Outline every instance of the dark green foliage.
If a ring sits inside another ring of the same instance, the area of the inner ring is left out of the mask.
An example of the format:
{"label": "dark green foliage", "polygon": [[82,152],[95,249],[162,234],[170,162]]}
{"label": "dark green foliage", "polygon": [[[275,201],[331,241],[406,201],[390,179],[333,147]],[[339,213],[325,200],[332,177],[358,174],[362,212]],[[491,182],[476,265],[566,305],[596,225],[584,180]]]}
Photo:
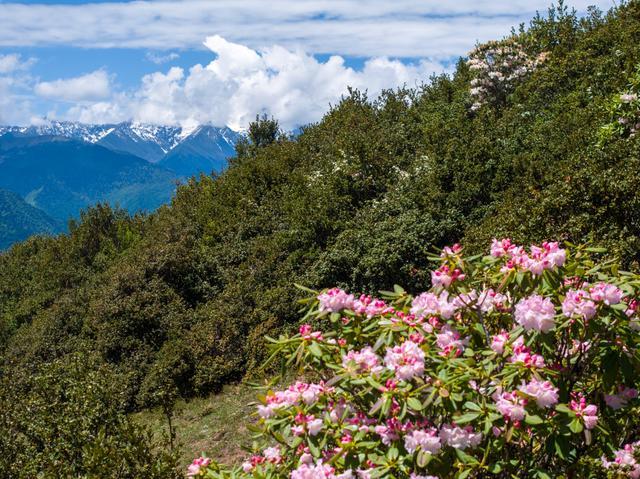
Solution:
{"label": "dark green foliage", "polygon": [[4,250],[12,244],[26,239],[35,234],[54,234],[60,232],[64,229],[64,225],[50,217],[43,211],[28,204],[18,195],[7,190],[0,189],[0,251]]}
{"label": "dark green foliage", "polygon": [[598,147],[598,131],[610,120],[607,109],[611,97],[625,88],[640,61],[640,5],[636,0],[607,15],[595,12],[583,20],[560,7],[517,34],[532,55],[548,51],[548,59],[499,104],[471,112],[469,90],[472,73],[461,60],[453,77],[439,76],[412,90],[388,91],[373,101],[353,90],[317,124],[305,127],[296,139],[283,136],[274,120],[259,118],[228,170],[218,176],[202,176],[179,187],[171,204],[150,215],[130,216],[102,205],[87,211],[65,237],[37,238],[15,246],[0,258],[0,329],[3,374],[36,369],[70,353],[95,354],[119,375],[123,405],[129,409],[170,403],[175,397],[206,393],[256,370],[264,357],[264,335],[276,335],[297,322],[295,282],[320,288],[335,285],[372,292],[402,283],[415,292],[428,286],[430,266],[426,256],[435,249],[459,241],[472,250],[484,250],[492,237],[507,235],[523,243],[547,239],[593,241],[609,247],[627,267],[640,268],[640,144],[637,139],[613,141],[604,148]]}
{"label": "dark green foliage", "polygon": [[108,368],[94,364],[86,357],[71,356],[63,361],[56,360],[36,374],[14,372],[2,378],[0,393],[0,468],[3,478],[65,478],[70,477],[136,479],[142,477],[167,479],[180,477],[176,470],[176,460],[173,454],[158,452],[148,433],[129,419],[122,411],[118,377]]}

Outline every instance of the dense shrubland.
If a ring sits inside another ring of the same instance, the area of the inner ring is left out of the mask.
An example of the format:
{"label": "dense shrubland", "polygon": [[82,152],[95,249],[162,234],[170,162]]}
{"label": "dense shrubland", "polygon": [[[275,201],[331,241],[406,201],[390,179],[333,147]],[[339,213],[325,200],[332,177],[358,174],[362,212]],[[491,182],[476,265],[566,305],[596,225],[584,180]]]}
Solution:
{"label": "dense shrubland", "polygon": [[[264,336],[290,330],[298,321],[295,302],[302,295],[291,285],[295,282],[321,288],[333,286],[370,293],[402,283],[410,293],[421,291],[430,283],[428,250],[461,241],[469,252],[479,251],[494,237],[508,237],[525,244],[551,239],[602,244],[625,269],[638,270],[640,259],[640,191],[637,187],[640,168],[640,143],[632,132],[609,126],[620,118],[631,118],[638,103],[632,99],[640,57],[640,4],[635,0],[606,15],[596,11],[581,20],[560,5],[503,41],[505,47],[522,49],[526,70],[501,90],[501,82],[488,83],[479,105],[473,89],[483,85],[482,71],[460,60],[453,75],[426,79],[422,87],[389,91],[374,100],[355,90],[331,109],[319,123],[305,127],[295,139],[285,135],[267,118],[258,119],[227,170],[218,177],[200,176],[181,186],[170,204],[149,215],[129,216],[104,204],[86,211],[68,234],[54,238],[34,238],[0,255],[0,373],[4,382],[0,400],[15,397],[17,387],[34,374],[71,355],[96,356],[93,367],[108,366],[120,406],[127,411],[156,405],[169,408],[174,399],[218,390],[224,384],[257,372],[265,357]],[[3,427],[14,425],[9,408]]]}

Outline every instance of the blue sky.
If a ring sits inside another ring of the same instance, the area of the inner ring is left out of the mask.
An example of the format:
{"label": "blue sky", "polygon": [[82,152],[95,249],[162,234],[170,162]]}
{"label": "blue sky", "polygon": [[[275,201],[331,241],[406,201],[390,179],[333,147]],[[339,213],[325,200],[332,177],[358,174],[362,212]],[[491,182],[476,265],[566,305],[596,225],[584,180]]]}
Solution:
{"label": "blue sky", "polygon": [[[0,0],[0,124],[39,123],[43,117],[101,123],[131,119],[145,122],[187,124],[207,122],[241,128],[260,111],[275,115],[288,127],[319,119],[323,112],[344,93],[349,84],[373,93],[404,84],[417,85],[431,74],[447,71],[458,57],[466,54],[478,42],[507,35],[511,27],[531,18],[537,10],[546,10],[548,0],[461,0],[448,2],[429,0],[193,0],[99,1],[46,0],[13,2]],[[613,1],[574,1],[567,3],[582,12],[592,3],[605,10],[613,6]]]}

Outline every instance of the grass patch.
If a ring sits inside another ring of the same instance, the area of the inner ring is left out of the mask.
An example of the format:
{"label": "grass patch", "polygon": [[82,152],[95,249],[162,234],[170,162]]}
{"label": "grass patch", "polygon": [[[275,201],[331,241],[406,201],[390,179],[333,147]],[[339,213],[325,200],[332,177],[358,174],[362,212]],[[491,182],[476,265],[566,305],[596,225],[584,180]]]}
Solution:
{"label": "grass patch", "polygon": [[[181,449],[180,466],[186,469],[193,459],[203,453],[223,463],[230,465],[235,464],[247,454],[241,447],[251,445],[251,435],[246,426],[251,419],[250,414],[255,411],[255,407],[248,404],[255,400],[256,391],[246,384],[227,385],[222,392],[205,398],[195,398],[187,401],[183,400],[177,402],[173,423],[176,431],[177,441]],[[168,437],[168,427],[167,422],[160,409],[153,409],[133,414],[136,420],[150,428],[156,438]]]}

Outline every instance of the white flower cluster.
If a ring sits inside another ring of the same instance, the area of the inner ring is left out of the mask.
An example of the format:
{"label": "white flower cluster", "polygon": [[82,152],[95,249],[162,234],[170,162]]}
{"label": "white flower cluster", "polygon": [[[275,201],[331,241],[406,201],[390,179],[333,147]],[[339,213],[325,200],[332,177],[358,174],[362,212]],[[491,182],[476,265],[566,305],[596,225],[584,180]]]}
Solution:
{"label": "white flower cluster", "polygon": [[542,53],[532,58],[514,38],[509,40],[490,42],[477,46],[469,55],[467,64],[476,76],[471,82],[470,94],[474,102],[471,107],[474,112],[487,103],[499,101],[512,91],[516,83],[534,70],[547,59],[548,53]]}

